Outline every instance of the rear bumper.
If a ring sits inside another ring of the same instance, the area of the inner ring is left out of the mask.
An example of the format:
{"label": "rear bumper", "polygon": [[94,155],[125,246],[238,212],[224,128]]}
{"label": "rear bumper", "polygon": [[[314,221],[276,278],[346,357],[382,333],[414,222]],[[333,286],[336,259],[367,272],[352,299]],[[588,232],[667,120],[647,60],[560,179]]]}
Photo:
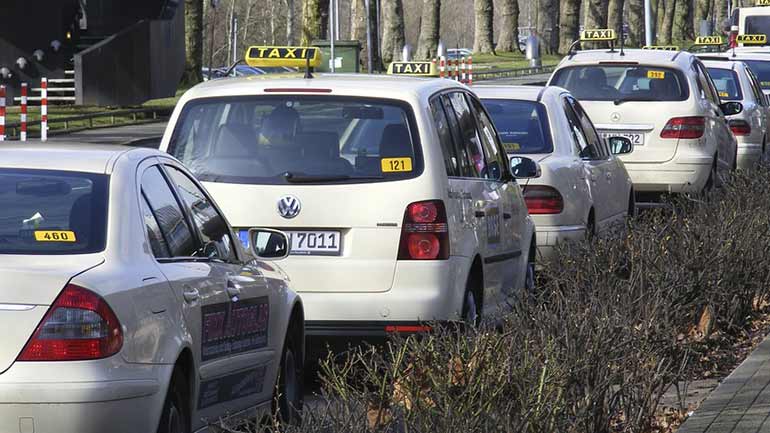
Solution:
{"label": "rear bumper", "polygon": [[542,259],[547,260],[554,256],[556,245],[562,242],[569,241],[579,241],[585,238],[586,227],[581,225],[561,226],[544,226],[536,225],[537,235],[537,241],[538,253]]}
{"label": "rear bumper", "polygon": [[687,155],[665,163],[644,163],[624,162],[626,168],[634,186],[635,192],[656,192],[675,193],[698,192],[704,188],[710,175],[714,157],[708,156]]}
{"label": "rear bumper", "polygon": [[71,432],[86,433],[156,431],[165,396],[161,378],[171,374],[172,366],[156,366],[122,364],[113,360],[101,360],[64,363],[18,362],[0,376],[0,432],[23,433]]}
{"label": "rear bumper", "polygon": [[737,168],[742,169],[750,169],[760,162],[762,154],[762,143],[748,143],[738,142],[737,155]]}

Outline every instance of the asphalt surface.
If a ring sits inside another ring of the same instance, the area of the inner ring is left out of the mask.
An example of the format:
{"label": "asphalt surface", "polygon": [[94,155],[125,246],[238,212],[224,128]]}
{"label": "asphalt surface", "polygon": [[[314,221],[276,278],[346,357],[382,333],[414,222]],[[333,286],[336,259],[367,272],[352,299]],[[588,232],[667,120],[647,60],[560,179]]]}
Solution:
{"label": "asphalt surface", "polygon": [[87,144],[103,144],[128,145],[158,148],[160,140],[166,128],[167,122],[163,121],[115,127],[110,127],[93,129],[70,133],[49,136],[49,141],[54,142],[77,142]]}
{"label": "asphalt surface", "polygon": [[551,75],[551,73],[545,73],[541,74],[536,74],[518,77],[494,79],[479,81],[476,84],[483,85],[525,85],[544,86],[547,82]]}

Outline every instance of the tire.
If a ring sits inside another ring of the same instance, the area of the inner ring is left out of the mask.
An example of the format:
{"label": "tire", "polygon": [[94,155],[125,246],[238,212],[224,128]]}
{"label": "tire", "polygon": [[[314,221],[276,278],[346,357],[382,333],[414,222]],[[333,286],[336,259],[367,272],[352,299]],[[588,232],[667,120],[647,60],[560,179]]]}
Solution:
{"label": "tire", "polygon": [[303,378],[301,352],[301,344],[290,328],[286,337],[282,354],[278,382],[273,401],[273,410],[277,420],[284,424],[295,425],[301,425],[302,409],[304,401]]}
{"label": "tire", "polygon": [[585,236],[587,240],[591,240],[595,237],[596,233],[596,227],[594,214],[593,209],[589,212],[588,220],[586,226]]}
{"label": "tire", "polygon": [[637,210],[634,191],[632,190],[630,194],[628,208],[628,215],[627,215],[629,219],[633,219],[636,218],[637,214]]}
{"label": "tire", "polygon": [[175,369],[164,404],[163,410],[157,431],[159,433],[190,433],[190,420],[189,403],[186,397],[185,387],[184,386],[186,382],[183,375]]}
{"label": "tire", "polygon": [[473,326],[478,326],[480,323],[480,318],[479,307],[475,289],[471,283],[471,275],[467,284],[463,302],[462,315],[462,321],[466,324]]}
{"label": "tire", "polygon": [[536,247],[534,247],[535,239],[531,239],[531,244],[532,244],[526,268],[525,281],[524,288],[527,293],[535,295],[536,291]]}
{"label": "tire", "polygon": [[710,173],[705,185],[704,184],[703,193],[708,192],[713,190],[717,185],[717,180],[718,176],[717,169],[717,162],[716,157],[712,165]]}

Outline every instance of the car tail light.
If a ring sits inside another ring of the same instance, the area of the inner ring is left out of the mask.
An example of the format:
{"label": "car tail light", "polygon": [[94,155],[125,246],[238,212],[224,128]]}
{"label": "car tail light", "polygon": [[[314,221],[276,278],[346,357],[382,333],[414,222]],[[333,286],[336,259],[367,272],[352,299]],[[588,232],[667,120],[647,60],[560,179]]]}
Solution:
{"label": "car tail light", "polygon": [[661,138],[668,139],[695,139],[700,138],[703,136],[705,129],[705,117],[695,116],[693,117],[677,117],[670,119],[661,132]]}
{"label": "car tail light", "polygon": [[445,260],[449,258],[449,246],[448,225],[445,207],[443,202],[439,200],[431,200],[412,203],[407,208],[405,212],[398,255],[398,260]]}
{"label": "car tail light", "polygon": [[423,325],[389,325],[384,327],[387,333],[415,333],[430,332],[432,327]]}
{"label": "car tail light", "polygon": [[524,197],[529,213],[533,215],[542,214],[558,214],[562,212],[564,204],[563,199],[559,191],[552,187],[546,186],[535,185],[533,186],[527,186],[524,190]]}
{"label": "car tail light", "polygon": [[66,361],[99,359],[114,355],[122,348],[123,336],[120,324],[113,311],[101,297],[88,290],[72,284],[68,284],[48,311],[19,356],[17,361]]}
{"label": "car tail light", "polygon": [[729,121],[729,125],[731,130],[735,136],[746,136],[751,134],[751,126],[746,121],[742,120],[735,119]]}

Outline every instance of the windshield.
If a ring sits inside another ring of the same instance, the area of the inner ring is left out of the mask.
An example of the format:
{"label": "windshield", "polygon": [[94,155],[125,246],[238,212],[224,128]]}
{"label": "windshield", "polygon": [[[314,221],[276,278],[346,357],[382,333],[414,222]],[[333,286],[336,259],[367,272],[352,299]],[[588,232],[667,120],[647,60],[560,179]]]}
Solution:
{"label": "windshield", "polygon": [[720,99],[725,100],[742,100],[742,94],[736,72],[728,69],[712,68],[708,68],[708,72],[717,89]]}
{"label": "windshield", "polygon": [[538,102],[517,100],[483,99],[482,102],[491,116],[505,149],[509,153],[551,153],[553,149],[550,136],[546,111],[544,106]]}
{"label": "windshield", "polygon": [[399,180],[413,177],[422,172],[422,162],[411,110],[406,103],[384,100],[353,97],[311,96],[288,96],[204,99],[188,103],[184,109],[170,142],[169,152],[183,162],[202,181],[231,183],[268,184],[342,182],[370,182]]}
{"label": "windshield", "polygon": [[[747,16],[745,19],[744,30],[743,34],[763,34],[770,35],[770,16],[766,15],[758,15],[756,16]],[[762,45],[768,45],[767,43]]]}
{"label": "windshield", "polygon": [[0,201],[3,205],[0,209],[0,254],[77,254],[99,252],[105,248],[107,209],[107,191],[108,177],[104,175],[57,171],[0,169]]}
{"label": "windshield", "polygon": [[749,60],[739,59],[742,61],[749,66],[749,67],[756,76],[759,81],[762,88],[764,90],[770,89],[770,61],[758,60]]}
{"label": "windshield", "polygon": [[686,82],[680,72],[671,69],[651,66],[627,65],[589,65],[569,67],[558,70],[553,77],[551,84],[565,88],[571,92],[577,99],[591,101],[684,101],[689,97]]}

